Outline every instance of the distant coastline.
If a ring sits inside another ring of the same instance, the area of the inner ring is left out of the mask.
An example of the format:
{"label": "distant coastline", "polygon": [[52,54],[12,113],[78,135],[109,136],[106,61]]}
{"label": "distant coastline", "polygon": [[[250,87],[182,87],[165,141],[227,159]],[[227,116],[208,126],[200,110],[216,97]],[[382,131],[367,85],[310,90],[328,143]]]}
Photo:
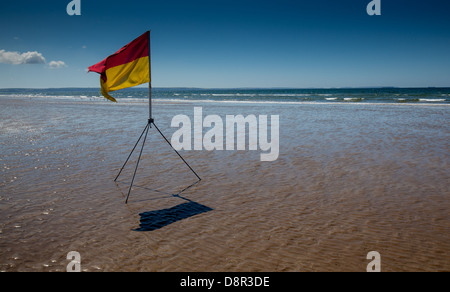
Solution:
{"label": "distant coastline", "polygon": [[[380,104],[384,103],[393,104],[437,104],[450,105],[450,88],[403,88],[389,87],[367,88],[313,88],[309,89],[277,88],[215,88],[211,89],[203,88],[188,88],[184,87],[172,88],[157,87],[153,89],[152,99],[156,101],[177,102],[193,102],[262,103],[299,104],[306,103],[355,103],[368,104],[373,103]],[[0,89],[0,98],[10,97],[31,99],[40,98],[46,98],[85,101],[105,101],[98,88],[70,88],[28,89],[13,88],[9,89]],[[148,99],[148,88],[137,87],[113,92],[113,96],[120,102],[142,102]]]}

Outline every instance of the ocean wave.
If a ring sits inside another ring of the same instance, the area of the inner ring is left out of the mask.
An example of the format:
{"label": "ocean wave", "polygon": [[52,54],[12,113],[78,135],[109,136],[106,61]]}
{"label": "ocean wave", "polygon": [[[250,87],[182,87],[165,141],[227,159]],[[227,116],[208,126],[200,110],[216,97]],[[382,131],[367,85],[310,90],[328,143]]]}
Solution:
{"label": "ocean wave", "polygon": [[[277,94],[255,93],[214,93],[205,94],[198,94],[201,96],[225,97],[305,97],[326,96],[332,96],[332,94],[295,94],[281,93]],[[180,94],[175,94],[173,95],[177,96]],[[194,97],[197,94],[193,94]]]}
{"label": "ocean wave", "polygon": [[238,95],[235,94],[210,94],[211,96],[220,97],[233,97]]}
{"label": "ocean wave", "polygon": [[0,98],[10,97],[15,98],[24,98],[31,99],[35,98],[52,99],[69,99],[76,100],[80,99],[84,100],[89,99],[104,99],[104,97],[102,96],[97,96],[77,95],[56,95],[36,94],[0,94]]}
{"label": "ocean wave", "polygon": [[[153,101],[157,102],[166,103],[200,103],[207,104],[211,103],[222,104],[243,104],[266,105],[345,105],[352,104],[364,106],[364,105],[373,106],[385,106],[389,105],[394,106],[408,105],[413,106],[427,106],[425,105],[434,106],[450,106],[449,104],[423,103],[406,103],[384,102],[357,102],[341,101],[329,102],[324,100],[320,101],[277,101],[269,100],[265,101],[261,100],[222,100],[200,99],[180,99],[174,98],[172,99],[154,99]],[[145,102],[141,99],[130,100],[130,102]]]}
{"label": "ocean wave", "polygon": [[309,94],[306,93],[302,94],[265,94],[265,96],[282,97],[282,96],[289,97],[303,97],[312,96],[312,94]]}
{"label": "ocean wave", "polygon": [[421,102],[444,102],[447,100],[445,99],[428,99],[422,98],[418,100]]}
{"label": "ocean wave", "polygon": [[359,102],[364,100],[366,98],[354,97],[351,97],[347,98],[342,99],[347,102]]}

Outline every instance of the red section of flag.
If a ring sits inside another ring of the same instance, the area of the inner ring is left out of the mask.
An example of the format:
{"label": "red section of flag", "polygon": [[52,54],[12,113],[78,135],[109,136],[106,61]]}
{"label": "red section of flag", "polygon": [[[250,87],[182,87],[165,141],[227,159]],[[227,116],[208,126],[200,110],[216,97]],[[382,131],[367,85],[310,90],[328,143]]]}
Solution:
{"label": "red section of flag", "polygon": [[95,72],[101,74],[105,81],[106,76],[104,74],[107,69],[122,65],[133,61],[139,58],[145,57],[149,57],[149,41],[148,37],[149,33],[147,32],[142,35],[130,43],[119,50],[119,51],[100,62],[94,65],[89,67],[89,72]]}

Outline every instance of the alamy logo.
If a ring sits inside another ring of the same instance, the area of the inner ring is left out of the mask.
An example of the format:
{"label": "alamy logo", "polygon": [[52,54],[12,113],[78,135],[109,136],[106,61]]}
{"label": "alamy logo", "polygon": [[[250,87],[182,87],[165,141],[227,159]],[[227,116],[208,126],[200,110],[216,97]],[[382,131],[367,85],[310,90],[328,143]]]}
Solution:
{"label": "alamy logo", "polygon": [[373,16],[375,15],[380,16],[381,14],[381,0],[372,0],[367,6],[367,11],[368,15]]}
{"label": "alamy logo", "polygon": [[372,251],[367,254],[367,259],[372,261],[367,265],[367,272],[381,272],[381,256],[379,252],[375,251]]}
{"label": "alamy logo", "polygon": [[75,15],[80,16],[81,14],[81,0],[73,0],[68,4],[66,9],[67,13],[69,16],[73,16]]}
{"label": "alamy logo", "polygon": [[67,254],[67,260],[71,260],[69,264],[67,265],[66,270],[68,272],[81,272],[81,257],[80,253],[75,251],[72,251]]}
{"label": "alamy logo", "polygon": [[[74,0],[68,3],[66,10],[68,15],[73,16],[75,15],[80,16],[81,14],[81,0]],[[377,15],[381,15],[381,0],[372,0],[367,6],[367,11],[368,15],[372,16]]]}
{"label": "alamy logo", "polygon": [[[270,129],[267,115],[260,115],[257,117],[254,115],[249,115],[245,117],[242,115],[227,115],[224,123],[223,119],[217,115],[209,115],[203,118],[203,107],[194,107],[194,121],[192,122],[189,116],[183,115],[177,115],[172,119],[171,126],[180,128],[173,134],[171,141],[172,146],[177,150],[194,150],[199,151],[203,150],[212,151],[216,150],[220,151],[225,150],[231,151],[236,150],[240,151],[247,150],[246,142],[248,137],[248,150],[255,151],[259,149],[265,153],[261,153],[261,161],[265,161],[269,162],[278,160],[279,154],[279,115],[272,115],[270,121]],[[192,148],[192,124],[193,130],[194,142]],[[203,128],[210,129],[203,135]],[[224,125],[226,138],[224,138]],[[248,136],[247,133],[247,125],[248,127]],[[269,129],[270,131],[270,140],[269,137]]]}

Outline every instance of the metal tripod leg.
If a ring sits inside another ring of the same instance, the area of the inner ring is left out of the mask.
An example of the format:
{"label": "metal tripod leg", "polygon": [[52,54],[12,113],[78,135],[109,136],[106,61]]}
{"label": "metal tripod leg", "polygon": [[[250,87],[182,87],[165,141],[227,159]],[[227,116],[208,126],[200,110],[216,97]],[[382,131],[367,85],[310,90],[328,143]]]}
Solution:
{"label": "metal tripod leg", "polygon": [[127,159],[114,180],[116,182],[131,157],[137,146],[142,138],[142,137],[146,131],[149,126],[149,124],[147,124],[139,138],[130,154],[129,155]]}
{"label": "metal tripod leg", "polygon": [[150,123],[148,123],[148,124],[145,131],[145,136],[142,145],[140,153],[133,176],[132,180],[125,203],[127,204],[128,202],[129,197],[131,192],[132,186],[133,188],[134,181],[139,164],[145,144],[147,137],[150,126]]}
{"label": "metal tripod leg", "polygon": [[182,160],[189,168],[195,175],[199,180],[200,182],[201,180],[201,178],[199,176],[186,161],[172,145],[169,141],[163,134],[159,129],[153,121],[152,123],[160,134],[170,146]]}

